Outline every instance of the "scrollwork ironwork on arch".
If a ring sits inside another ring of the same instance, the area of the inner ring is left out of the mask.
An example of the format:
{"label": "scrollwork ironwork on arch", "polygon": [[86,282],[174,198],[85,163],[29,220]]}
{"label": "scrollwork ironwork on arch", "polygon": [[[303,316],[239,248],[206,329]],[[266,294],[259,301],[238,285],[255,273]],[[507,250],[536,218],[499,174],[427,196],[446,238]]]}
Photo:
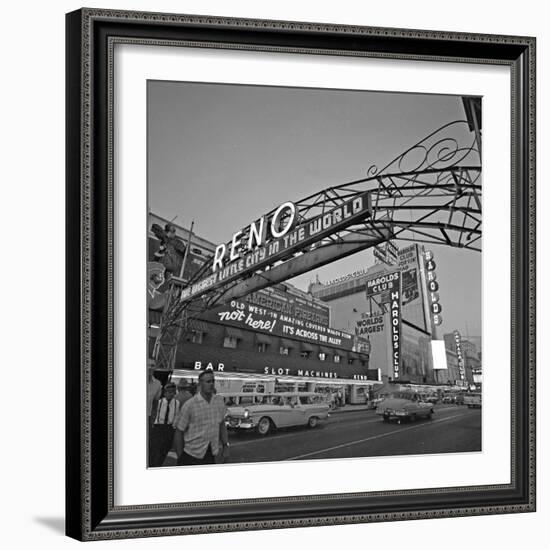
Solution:
{"label": "scrollwork ironwork on arch", "polygon": [[481,166],[481,157],[475,134],[470,132],[467,120],[457,120],[446,124],[431,133],[420,141],[410,147],[380,169],[374,164],[370,165],[367,170],[367,177],[379,176],[392,174],[396,175],[429,170],[438,170],[449,169],[458,165]]}

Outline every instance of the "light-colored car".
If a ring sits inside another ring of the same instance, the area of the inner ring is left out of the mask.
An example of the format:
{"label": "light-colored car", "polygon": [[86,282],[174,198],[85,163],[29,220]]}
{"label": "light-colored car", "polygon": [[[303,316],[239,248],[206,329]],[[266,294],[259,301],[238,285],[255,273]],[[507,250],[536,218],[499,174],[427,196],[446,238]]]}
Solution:
{"label": "light-colored car", "polygon": [[377,409],[380,404],[388,397],[388,394],[380,394],[375,397],[369,402],[369,409]]}
{"label": "light-colored car", "polygon": [[399,391],[392,394],[385,398],[377,407],[376,413],[382,417],[384,421],[396,420],[399,423],[405,420],[414,421],[421,418],[432,418],[434,411],[433,404],[428,402],[424,401],[422,395],[414,392]]}
{"label": "light-colored car", "polygon": [[464,404],[468,406],[468,408],[481,408],[481,393],[475,392],[473,393],[468,393],[464,395]]}
{"label": "light-colored car", "polygon": [[422,395],[422,400],[429,403],[433,404],[437,404],[440,400],[439,394],[435,393],[427,393]]}
{"label": "light-colored car", "polygon": [[314,392],[280,392],[255,396],[255,402],[248,405],[229,406],[227,410],[226,421],[227,428],[239,430],[255,430],[261,435],[265,435],[279,428],[304,425],[314,429],[322,421],[329,417],[329,406],[322,395]]}

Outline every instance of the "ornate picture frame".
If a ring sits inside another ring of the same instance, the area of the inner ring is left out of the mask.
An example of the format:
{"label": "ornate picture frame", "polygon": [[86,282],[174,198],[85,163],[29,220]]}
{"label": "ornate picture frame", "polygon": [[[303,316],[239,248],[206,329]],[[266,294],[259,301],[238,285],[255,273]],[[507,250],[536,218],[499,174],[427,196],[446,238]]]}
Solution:
{"label": "ornate picture frame", "polygon": [[[428,31],[152,13],[83,9],[67,14],[67,144],[66,194],[67,198],[67,340],[66,357],[67,401],[66,534],[80,540],[94,540],[281,528],[535,511],[535,39],[530,37],[484,35]],[[115,261],[119,250],[115,247],[116,187],[114,84],[119,69],[114,62],[114,49],[119,44],[203,48],[214,51],[229,50],[330,56],[338,59],[365,58],[507,67],[511,77],[510,144],[511,247],[510,422],[511,448],[510,483],[333,493],[184,502],[146,502],[130,505],[116,505],[115,400],[117,328],[114,298],[117,291]]]}

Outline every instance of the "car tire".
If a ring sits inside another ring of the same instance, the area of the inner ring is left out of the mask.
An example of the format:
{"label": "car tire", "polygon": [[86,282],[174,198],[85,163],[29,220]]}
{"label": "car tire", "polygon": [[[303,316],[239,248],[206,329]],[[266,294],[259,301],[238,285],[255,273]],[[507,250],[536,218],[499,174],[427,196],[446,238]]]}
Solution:
{"label": "car tire", "polygon": [[308,423],[308,427],[313,429],[314,428],[318,426],[319,421],[318,417],[313,416],[309,418]]}
{"label": "car tire", "polygon": [[264,436],[268,435],[272,428],[272,424],[271,420],[267,417],[262,417],[258,423],[256,430],[259,435]]}

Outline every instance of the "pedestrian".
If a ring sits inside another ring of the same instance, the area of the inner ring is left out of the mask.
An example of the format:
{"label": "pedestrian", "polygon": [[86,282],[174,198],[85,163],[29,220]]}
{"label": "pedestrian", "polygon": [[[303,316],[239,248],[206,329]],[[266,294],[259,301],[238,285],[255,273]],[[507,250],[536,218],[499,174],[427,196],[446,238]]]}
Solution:
{"label": "pedestrian", "polygon": [[210,370],[205,370],[199,375],[198,386],[199,391],[190,399],[185,402],[181,409],[175,425],[176,429],[174,440],[176,452],[178,456],[178,465],[210,464],[224,461],[229,455],[229,447],[227,430],[225,424],[225,417],[226,409],[223,398],[215,393],[215,382],[214,373]]}
{"label": "pedestrian", "polygon": [[174,440],[174,422],[176,421],[179,410],[179,402],[175,399],[176,393],[176,385],[170,382],[165,385],[164,390],[164,396],[158,402],[156,413],[150,433],[149,460],[149,467],[158,467],[162,466],[168,453],[172,447]]}
{"label": "pedestrian", "polygon": [[162,384],[154,375],[154,361],[150,359],[148,366],[148,374],[147,397],[147,412],[149,424],[149,430],[152,426],[155,413],[158,403],[162,393]]}
{"label": "pedestrian", "polygon": [[179,403],[180,409],[184,403],[188,400],[192,398],[192,395],[189,390],[190,388],[189,384],[186,380],[182,378],[178,383],[177,388],[178,392],[175,398]]}

